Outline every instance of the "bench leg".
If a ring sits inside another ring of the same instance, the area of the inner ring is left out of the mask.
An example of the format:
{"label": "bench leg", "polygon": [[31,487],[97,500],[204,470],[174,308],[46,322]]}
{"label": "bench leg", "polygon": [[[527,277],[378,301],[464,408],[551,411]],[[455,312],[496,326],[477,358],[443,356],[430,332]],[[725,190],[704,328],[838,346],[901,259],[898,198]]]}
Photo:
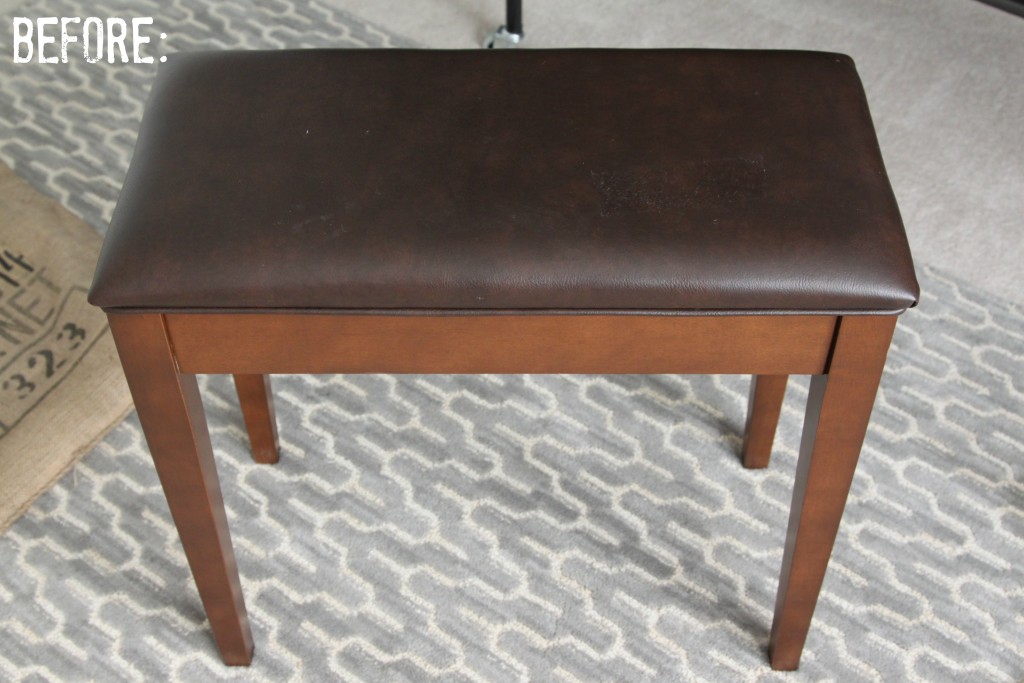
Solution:
{"label": "bench leg", "polygon": [[279,461],[279,445],[277,428],[269,375],[251,374],[237,374],[233,376],[250,442],[254,460],[259,463],[272,464]]}
{"label": "bench leg", "polygon": [[835,539],[869,420],[895,323],[895,316],[861,316],[840,318],[827,374],[812,376],[789,523],[769,650],[772,669],[793,670],[797,668]]}
{"label": "bench leg", "polygon": [[742,460],[744,467],[753,469],[764,468],[768,466],[786,387],[788,375],[755,375],[752,379],[742,454]]}
{"label": "bench leg", "polygon": [[156,314],[116,314],[108,316],[116,345],[155,466],[222,658],[228,665],[247,665],[252,661],[253,643],[234,555],[204,412],[195,376],[179,373],[165,330],[163,316]]}

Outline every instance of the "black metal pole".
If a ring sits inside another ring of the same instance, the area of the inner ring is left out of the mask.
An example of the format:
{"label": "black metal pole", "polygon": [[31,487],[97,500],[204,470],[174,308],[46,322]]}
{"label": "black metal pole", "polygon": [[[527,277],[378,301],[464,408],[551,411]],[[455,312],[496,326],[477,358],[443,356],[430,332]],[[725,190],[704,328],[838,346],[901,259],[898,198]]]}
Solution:
{"label": "black metal pole", "polygon": [[515,34],[523,36],[522,11],[522,4],[521,0],[507,0],[506,5],[506,28],[509,33]]}

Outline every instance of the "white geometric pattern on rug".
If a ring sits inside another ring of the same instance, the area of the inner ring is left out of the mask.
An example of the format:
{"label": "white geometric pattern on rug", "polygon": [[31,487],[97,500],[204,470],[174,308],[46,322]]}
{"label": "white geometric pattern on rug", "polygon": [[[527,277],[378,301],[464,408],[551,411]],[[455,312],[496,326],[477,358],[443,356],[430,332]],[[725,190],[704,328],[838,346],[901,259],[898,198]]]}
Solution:
{"label": "white geometric pattern on rug", "polygon": [[[1024,679],[1024,420],[1024,313],[923,267],[923,301],[900,321],[853,491],[798,674],[771,673],[765,657],[806,390],[804,379],[791,382],[770,470],[744,471],[737,459],[748,384],[747,377],[295,376],[275,378],[283,461],[274,467],[252,464],[231,384],[226,377],[203,378],[202,385],[256,643],[256,658],[250,670],[222,667],[135,417],[119,426],[0,540],[0,680],[694,681],[824,680],[1015,681]],[[151,67],[71,64],[40,72],[0,59],[0,158],[102,230],[125,174]],[[315,2],[61,2],[29,3],[16,12],[26,16],[153,15],[155,29],[169,31],[166,49],[397,45],[403,41]]]}

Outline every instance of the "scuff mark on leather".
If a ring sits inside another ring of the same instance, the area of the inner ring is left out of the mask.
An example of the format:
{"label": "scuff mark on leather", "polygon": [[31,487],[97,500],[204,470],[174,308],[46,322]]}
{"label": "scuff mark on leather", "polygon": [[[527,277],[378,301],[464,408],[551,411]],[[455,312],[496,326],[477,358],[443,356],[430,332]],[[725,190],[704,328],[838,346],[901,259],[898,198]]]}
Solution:
{"label": "scuff mark on leather", "polygon": [[297,233],[311,226],[318,225],[329,225],[333,224],[334,215],[329,213],[327,214],[323,214],[315,215],[298,222],[291,225],[290,229],[292,233]]}
{"label": "scuff mark on leather", "polygon": [[591,171],[591,181],[598,193],[600,201],[600,212],[602,216],[627,213],[659,213],[670,211],[722,208],[764,197],[767,172],[762,156],[751,158],[725,158],[680,163],[670,170],[635,167],[612,171]]}

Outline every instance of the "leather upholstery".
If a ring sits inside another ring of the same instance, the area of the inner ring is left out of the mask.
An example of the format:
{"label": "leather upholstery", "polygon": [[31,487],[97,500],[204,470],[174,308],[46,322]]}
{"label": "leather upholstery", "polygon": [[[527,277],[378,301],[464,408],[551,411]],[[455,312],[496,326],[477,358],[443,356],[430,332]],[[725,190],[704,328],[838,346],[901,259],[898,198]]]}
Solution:
{"label": "leather upholstery", "polygon": [[884,169],[864,95],[851,58],[839,54],[772,51],[655,50],[461,51],[371,50],[184,53],[172,56],[156,78],[132,163],[100,259],[89,301],[106,309],[254,309],[507,310],[719,312],[898,312],[916,303],[918,288],[904,230]]}

